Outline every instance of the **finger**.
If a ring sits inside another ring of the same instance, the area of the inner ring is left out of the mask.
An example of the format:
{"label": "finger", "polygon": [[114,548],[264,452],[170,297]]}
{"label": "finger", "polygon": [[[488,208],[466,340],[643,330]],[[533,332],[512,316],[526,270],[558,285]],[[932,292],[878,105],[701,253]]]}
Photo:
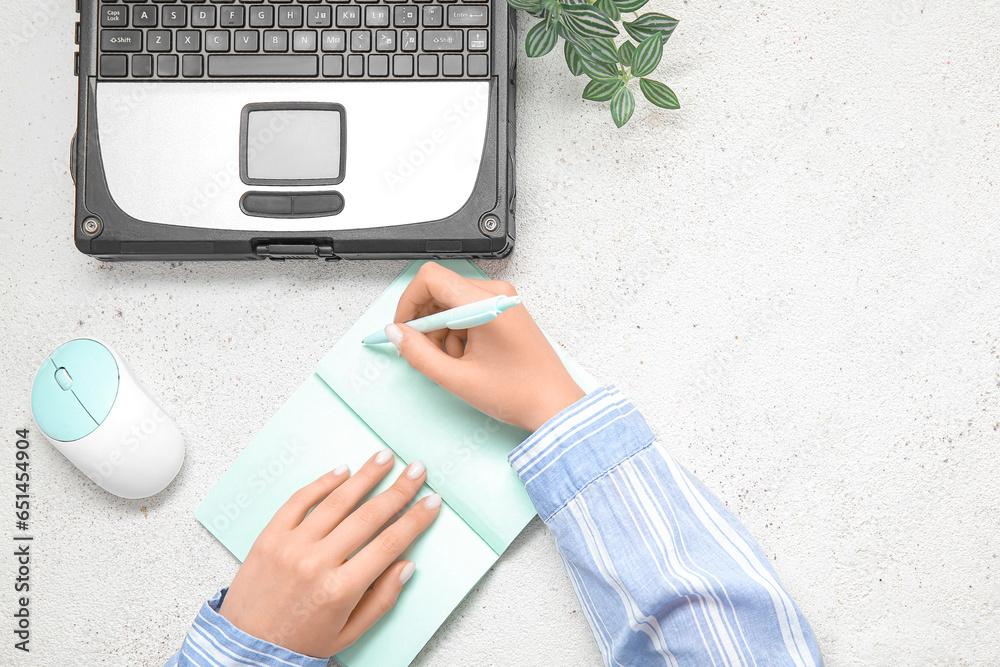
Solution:
{"label": "finger", "polygon": [[394,564],[381,574],[370,589],[365,592],[343,627],[337,639],[337,653],[355,642],[395,605],[404,585],[412,575],[415,569],[414,563],[407,561],[401,561]]}
{"label": "finger", "polygon": [[345,575],[349,580],[372,581],[401,555],[409,546],[431,523],[439,515],[441,504],[441,496],[432,493],[421,500],[395,522],[384,530],[343,565]]}
{"label": "finger", "polygon": [[325,474],[313,482],[297,491],[282,505],[272,518],[263,532],[278,530],[287,531],[293,529],[301,523],[311,508],[325,498],[348,479],[349,469],[345,464]]}
{"label": "finger", "polygon": [[392,468],[393,456],[391,450],[385,448],[369,459],[358,472],[345,481],[333,492],[326,496],[300,524],[300,530],[304,531],[317,540],[326,536],[351,513],[364,496],[369,493]]}
{"label": "finger", "polygon": [[392,324],[386,327],[386,333],[403,358],[416,370],[449,391],[455,393],[456,388],[464,385],[467,371],[460,360],[448,355],[440,344],[404,324]]}
{"label": "finger", "polygon": [[467,334],[463,331],[449,331],[444,340],[444,350],[450,357],[458,359],[463,356],[465,349],[465,339]]}
{"label": "finger", "polygon": [[412,500],[427,477],[424,464],[418,461],[410,464],[390,487],[364,504],[349,515],[323,540],[329,547],[334,561],[341,562],[361,547]]}
{"label": "finger", "polygon": [[470,303],[490,297],[491,293],[484,290],[479,285],[482,281],[467,279],[433,262],[426,262],[418,271],[416,275],[401,295],[393,322],[408,322],[420,316]]}
{"label": "finger", "polygon": [[436,331],[425,334],[435,346],[441,349],[445,349],[445,339],[450,330],[446,329]]}

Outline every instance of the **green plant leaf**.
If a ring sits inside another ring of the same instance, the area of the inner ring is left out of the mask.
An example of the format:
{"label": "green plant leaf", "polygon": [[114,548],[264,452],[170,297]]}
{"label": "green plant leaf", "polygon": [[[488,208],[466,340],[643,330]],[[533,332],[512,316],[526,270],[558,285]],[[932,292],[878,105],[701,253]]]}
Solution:
{"label": "green plant leaf", "polygon": [[596,62],[586,59],[583,62],[585,72],[591,79],[608,80],[616,80],[620,78],[621,73],[616,64]]}
{"label": "green plant leaf", "polygon": [[634,98],[631,92],[628,88],[623,86],[614,95],[611,99],[610,108],[613,120],[619,128],[628,122],[634,112],[635,104]]}
{"label": "green plant leaf", "polygon": [[612,37],[620,34],[613,21],[589,4],[574,4],[562,6],[562,16],[567,25],[580,34],[589,38]]}
{"label": "green plant leaf", "polygon": [[641,78],[639,83],[640,89],[647,100],[659,107],[667,109],[679,109],[680,107],[677,97],[671,89],[666,85],[654,80],[646,78]]}
{"label": "green plant leaf", "polygon": [[541,11],[542,7],[540,0],[507,0],[508,4],[515,9],[522,10],[528,12],[536,12]]}
{"label": "green plant leaf", "polygon": [[585,88],[582,95],[583,99],[594,101],[606,101],[611,99],[619,89],[624,85],[620,79],[613,80],[591,80]]}
{"label": "green plant leaf", "polygon": [[613,0],[597,0],[594,4],[594,6],[611,20],[616,21],[620,20],[620,10]]}
{"label": "green plant leaf", "polygon": [[589,39],[585,37],[576,31],[571,26],[564,22],[560,21],[554,25],[558,35],[577,46],[582,56],[586,56],[589,51]]}
{"label": "green plant leaf", "polygon": [[642,41],[636,49],[632,61],[631,72],[633,76],[643,77],[653,72],[656,68],[661,60],[664,48],[658,33],[654,33]]}
{"label": "green plant leaf", "polygon": [[662,43],[665,44],[671,35],[678,22],[677,20],[665,15],[651,12],[642,15],[632,22],[623,22],[623,26],[630,37],[636,41],[640,42],[659,31]]}
{"label": "green plant leaf", "polygon": [[555,46],[558,40],[558,34],[556,30],[552,28],[551,21],[548,19],[539,22],[529,30],[526,36],[525,50],[528,57],[540,57],[545,55],[551,51]]}
{"label": "green plant leaf", "polygon": [[621,12],[636,12],[647,4],[648,0],[613,0]]}
{"label": "green plant leaf", "polygon": [[584,58],[579,47],[574,44],[570,41],[564,41],[564,54],[567,65],[570,71],[574,76],[578,76],[584,72]]}
{"label": "green plant leaf", "polygon": [[630,41],[626,41],[618,48],[618,59],[620,63],[626,67],[631,67],[634,53],[636,49],[634,44]]}
{"label": "green plant leaf", "polygon": [[617,52],[614,42],[609,39],[595,39],[588,42],[589,50],[589,54],[586,55],[588,59],[594,62],[614,64],[618,62]]}

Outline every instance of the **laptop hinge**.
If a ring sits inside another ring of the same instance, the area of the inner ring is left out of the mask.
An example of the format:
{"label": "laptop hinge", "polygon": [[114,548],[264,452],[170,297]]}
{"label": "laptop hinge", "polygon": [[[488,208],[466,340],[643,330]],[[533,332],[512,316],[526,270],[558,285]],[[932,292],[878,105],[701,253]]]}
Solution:
{"label": "laptop hinge", "polygon": [[323,258],[336,259],[331,244],[298,244],[276,243],[268,243],[255,246],[256,255],[274,260],[297,259],[318,259]]}

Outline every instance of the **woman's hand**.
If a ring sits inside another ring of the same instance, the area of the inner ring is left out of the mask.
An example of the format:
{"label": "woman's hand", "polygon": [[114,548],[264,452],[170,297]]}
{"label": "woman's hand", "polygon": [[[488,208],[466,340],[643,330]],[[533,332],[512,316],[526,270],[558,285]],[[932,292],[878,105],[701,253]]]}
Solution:
{"label": "woman's hand", "polygon": [[489,323],[468,330],[454,331],[446,330],[423,334],[401,323],[491,297],[517,294],[507,282],[467,279],[433,262],[423,265],[402,295],[392,324],[385,329],[388,337],[413,368],[488,415],[531,431],[536,430],[549,419],[585,395],[569,374],[545,337],[523,306],[516,306]]}
{"label": "woman's hand", "polygon": [[415,570],[413,562],[395,560],[439,514],[441,499],[437,494],[425,497],[364,547],[367,541],[412,500],[427,476],[422,463],[413,462],[390,488],[354,510],[356,506],[392,468],[393,454],[387,448],[368,461],[353,477],[344,465],[296,492],[278,511],[255,542],[224,599],[220,613],[243,632],[301,654],[326,658],[351,645],[395,604],[403,586]]}

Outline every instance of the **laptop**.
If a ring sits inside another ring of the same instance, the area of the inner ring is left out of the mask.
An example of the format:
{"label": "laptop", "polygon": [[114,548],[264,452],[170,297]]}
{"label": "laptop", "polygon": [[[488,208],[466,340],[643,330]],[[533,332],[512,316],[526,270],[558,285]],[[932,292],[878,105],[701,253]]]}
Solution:
{"label": "laptop", "polygon": [[76,73],[79,78],[79,114],[70,167],[76,186],[75,243],[82,252],[103,260],[389,259],[499,258],[513,251],[515,192],[514,143],[515,19],[505,0],[78,0]]}

